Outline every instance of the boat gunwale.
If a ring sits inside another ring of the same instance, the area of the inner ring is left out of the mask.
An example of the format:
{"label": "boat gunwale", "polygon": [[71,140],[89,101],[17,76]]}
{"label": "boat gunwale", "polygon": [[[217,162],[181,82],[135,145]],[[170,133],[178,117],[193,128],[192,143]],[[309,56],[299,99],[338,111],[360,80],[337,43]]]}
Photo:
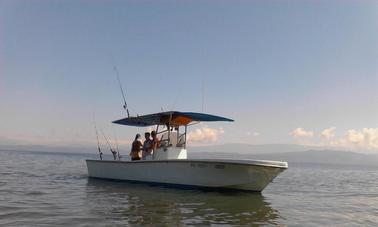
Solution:
{"label": "boat gunwale", "polygon": [[[182,163],[189,162],[187,163],[196,162],[202,163],[221,164],[242,165],[251,166],[269,167],[274,168],[284,169],[288,169],[288,163],[286,162],[275,161],[259,160],[229,160],[225,159],[221,160],[211,159],[178,159],[156,160],[138,160],[134,161],[112,160],[104,160],[86,159],[86,162],[97,162],[118,163],[138,164],[145,163],[155,163],[180,162]],[[276,164],[274,163],[280,163],[283,165]],[[275,162],[273,163],[268,163],[270,162]],[[247,162],[250,161],[252,162]]]}

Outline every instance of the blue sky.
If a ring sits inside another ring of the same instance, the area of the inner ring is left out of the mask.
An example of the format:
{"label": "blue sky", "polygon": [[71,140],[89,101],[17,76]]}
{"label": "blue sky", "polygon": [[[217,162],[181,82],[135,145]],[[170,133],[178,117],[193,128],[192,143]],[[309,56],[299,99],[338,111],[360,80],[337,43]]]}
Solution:
{"label": "blue sky", "polygon": [[234,123],[202,124],[193,129],[193,138],[198,138],[198,142],[223,143],[238,142],[255,144],[266,143],[296,143],[316,145],[339,146],[354,149],[378,150],[378,44],[378,2],[372,1],[41,1],[0,0],[0,144],[92,145],[94,138],[92,116],[95,111],[98,123],[110,137],[115,132],[120,140],[130,141],[139,129],[111,126],[110,122],[123,117],[122,99],[113,68],[112,55],[118,68],[132,114],[142,114],[174,109],[186,111],[202,111],[202,94],[204,94],[204,111],[236,119]]}

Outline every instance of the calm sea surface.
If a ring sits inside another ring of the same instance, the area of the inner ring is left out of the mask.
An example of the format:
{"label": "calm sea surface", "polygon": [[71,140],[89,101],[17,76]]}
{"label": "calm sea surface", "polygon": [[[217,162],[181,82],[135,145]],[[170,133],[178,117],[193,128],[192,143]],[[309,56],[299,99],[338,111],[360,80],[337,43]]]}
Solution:
{"label": "calm sea surface", "polygon": [[85,158],[96,158],[96,156],[85,155],[53,154],[38,152],[20,152],[0,151],[0,226],[123,226],[127,225],[138,226],[142,225],[155,226],[183,226],[187,225],[242,226],[278,225],[283,226],[378,226],[378,168],[321,165],[289,164],[289,169],[279,176],[261,194],[240,192],[212,192],[199,190],[177,189],[166,187],[88,179]]}

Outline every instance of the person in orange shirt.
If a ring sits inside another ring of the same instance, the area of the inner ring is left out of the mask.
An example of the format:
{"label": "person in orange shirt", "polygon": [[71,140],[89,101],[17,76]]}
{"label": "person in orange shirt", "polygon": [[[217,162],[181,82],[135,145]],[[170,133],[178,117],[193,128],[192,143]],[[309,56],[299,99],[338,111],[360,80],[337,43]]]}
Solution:
{"label": "person in orange shirt", "polygon": [[131,159],[132,161],[139,160],[140,160],[140,155],[141,149],[143,146],[142,142],[139,140],[141,136],[140,134],[136,134],[135,140],[134,140],[132,144],[132,148],[130,153]]}

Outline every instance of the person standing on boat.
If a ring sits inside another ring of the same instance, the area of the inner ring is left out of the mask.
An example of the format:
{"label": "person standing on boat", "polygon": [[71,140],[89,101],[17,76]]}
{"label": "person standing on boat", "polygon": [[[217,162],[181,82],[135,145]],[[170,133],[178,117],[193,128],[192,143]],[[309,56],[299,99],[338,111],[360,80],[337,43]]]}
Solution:
{"label": "person standing on boat", "polygon": [[136,134],[135,140],[134,140],[132,144],[132,148],[130,153],[131,159],[132,161],[139,160],[140,160],[140,153],[142,146],[143,146],[141,141],[139,140],[141,136],[140,134]]}
{"label": "person standing on boat", "polygon": [[149,159],[148,158],[148,156],[152,155],[152,141],[150,137],[150,133],[148,132],[146,132],[145,135],[145,140],[143,144],[142,159],[143,160]]}
{"label": "person standing on boat", "polygon": [[160,142],[158,138],[157,139],[157,135],[156,131],[152,131],[151,133],[152,139],[152,150],[155,154],[155,152],[160,145]]}

